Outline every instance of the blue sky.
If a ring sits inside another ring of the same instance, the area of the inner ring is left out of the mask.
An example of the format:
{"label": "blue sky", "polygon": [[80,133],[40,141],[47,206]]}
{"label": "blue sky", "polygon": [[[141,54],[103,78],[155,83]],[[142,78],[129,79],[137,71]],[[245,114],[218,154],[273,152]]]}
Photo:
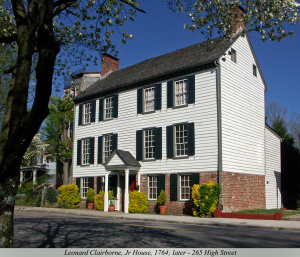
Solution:
{"label": "blue sky", "polygon": [[[127,41],[127,44],[121,43],[122,36],[116,38],[115,43],[119,52],[118,56],[120,64],[120,69],[124,68],[150,58],[164,54],[206,40],[200,32],[191,32],[183,29],[184,23],[189,22],[189,18],[179,13],[174,13],[168,9],[167,4],[165,0],[141,0],[140,7],[148,13],[138,13],[135,21],[126,23],[122,28],[127,32],[133,35],[133,39]],[[250,33],[249,36],[268,88],[266,95],[266,105],[271,101],[275,101],[282,105],[287,107],[289,113],[294,112],[300,113],[299,94],[300,96],[300,67],[299,63],[300,57],[300,22],[296,25],[286,27],[292,29],[295,33],[294,37],[289,37],[284,39],[280,42],[271,42],[270,40],[262,43],[258,34],[254,32]],[[102,67],[90,65],[86,67],[86,71],[100,71]]]}

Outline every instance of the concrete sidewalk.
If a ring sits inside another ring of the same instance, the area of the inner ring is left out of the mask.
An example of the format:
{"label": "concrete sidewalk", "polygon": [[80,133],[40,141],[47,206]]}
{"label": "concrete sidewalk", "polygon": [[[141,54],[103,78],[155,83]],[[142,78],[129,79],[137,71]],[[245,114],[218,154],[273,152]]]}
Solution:
{"label": "concrete sidewalk", "polygon": [[216,218],[202,218],[184,215],[180,216],[174,215],[144,214],[134,214],[130,213],[126,214],[122,212],[106,212],[93,210],[81,209],[68,209],[54,208],[32,207],[15,206],[15,212],[21,211],[38,212],[55,214],[74,215],[94,217],[105,218],[114,218],[134,220],[178,223],[188,224],[203,225],[225,226],[238,227],[260,228],[267,229],[289,230],[300,231],[300,215],[290,216],[288,221],[287,219],[279,221],[275,220],[260,220],[238,219]]}

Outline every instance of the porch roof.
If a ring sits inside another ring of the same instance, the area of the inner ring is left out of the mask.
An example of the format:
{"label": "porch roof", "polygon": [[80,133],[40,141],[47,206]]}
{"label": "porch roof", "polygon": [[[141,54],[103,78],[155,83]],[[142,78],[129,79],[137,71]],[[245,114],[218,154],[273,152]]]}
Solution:
{"label": "porch roof", "polygon": [[107,160],[104,165],[106,168],[111,167],[122,167],[127,168],[131,167],[137,168],[141,167],[141,165],[129,151],[119,150],[121,149],[115,149]]}

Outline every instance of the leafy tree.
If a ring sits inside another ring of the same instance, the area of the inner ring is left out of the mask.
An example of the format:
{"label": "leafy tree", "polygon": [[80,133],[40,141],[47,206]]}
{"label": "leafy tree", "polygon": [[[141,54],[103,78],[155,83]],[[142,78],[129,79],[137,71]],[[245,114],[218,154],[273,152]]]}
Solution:
{"label": "leafy tree", "polygon": [[64,184],[68,184],[69,172],[71,163],[72,151],[72,138],[68,137],[69,124],[73,121],[73,109],[74,105],[70,97],[68,97],[62,100],[59,96],[51,97],[49,107],[50,112],[48,116],[45,121],[45,126],[43,126],[42,134],[45,140],[45,142],[49,144],[48,149],[51,153],[52,157],[56,159],[56,186],[57,188]]}
{"label": "leafy tree", "polygon": [[[137,0],[10,0],[2,0],[1,5],[9,7],[0,9],[1,24],[0,29],[0,44],[17,44],[17,57],[14,63],[5,73],[11,75],[5,107],[5,112],[0,135],[0,170],[1,174],[0,189],[0,222],[3,226],[0,232],[0,247],[13,247],[13,212],[15,198],[19,181],[19,168],[24,154],[43,121],[49,113],[48,103],[51,93],[53,80],[59,76],[68,76],[68,67],[90,61],[97,62],[97,54],[91,56],[84,53],[88,50],[93,50],[100,54],[106,52],[116,53],[115,46],[109,37],[127,21],[133,21],[137,12],[145,12],[138,8]],[[219,32],[225,34],[229,39],[232,35],[232,20],[236,19],[248,24],[250,30],[254,30],[262,35],[262,41],[266,37],[279,40],[290,33],[285,32],[282,25],[284,21],[294,24],[298,19],[298,5],[294,0],[278,1],[228,1],[167,0],[171,8],[184,12],[188,12],[194,24],[186,27],[193,31],[203,27],[207,34],[211,36],[211,31],[216,28]],[[33,101],[29,111],[27,107],[29,97],[33,63],[36,58],[35,73],[36,82]],[[122,31],[122,42],[132,38],[132,34]],[[241,3],[247,14],[236,13],[236,7]],[[59,85],[58,80],[54,85]]]}

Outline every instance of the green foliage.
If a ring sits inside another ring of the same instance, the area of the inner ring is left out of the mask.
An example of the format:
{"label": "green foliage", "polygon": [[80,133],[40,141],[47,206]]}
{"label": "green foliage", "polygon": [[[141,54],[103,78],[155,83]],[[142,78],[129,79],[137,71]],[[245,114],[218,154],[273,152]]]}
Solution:
{"label": "green foliage", "polygon": [[36,134],[32,140],[27,150],[24,155],[22,160],[21,167],[29,166],[33,166],[37,164],[37,157],[42,155],[43,152],[42,147],[42,143],[41,138],[39,134]]}
{"label": "green foliage", "polygon": [[116,196],[115,198],[114,194],[112,190],[109,190],[108,193],[108,198],[111,199],[116,199]]}
{"label": "green foliage", "polygon": [[62,206],[67,207],[72,209],[74,208],[78,208],[80,207],[80,203],[82,199],[80,195],[78,186],[74,184],[70,185],[64,185],[58,188],[59,192],[58,202],[60,206]]}
{"label": "green foliage", "polygon": [[90,188],[89,188],[87,193],[86,195],[87,203],[94,203],[95,197],[95,193],[94,189]]}
{"label": "green foliage", "polygon": [[144,193],[135,190],[133,191],[129,191],[129,206],[128,211],[131,213],[146,213],[148,212],[148,208],[147,195]]}
{"label": "green foliage", "polygon": [[213,216],[219,202],[219,196],[221,192],[221,189],[219,184],[215,184],[215,183],[211,181],[209,181],[209,183],[205,183],[201,185],[195,184],[192,189],[192,197],[195,207],[194,209],[193,207],[193,215],[196,216]]}
{"label": "green foliage", "polygon": [[45,193],[44,198],[45,198],[45,202],[50,203],[55,203],[59,200],[57,198],[59,194],[58,190],[54,189],[56,188],[50,187],[45,189]]}
{"label": "green foliage", "polygon": [[161,190],[160,195],[158,197],[158,204],[163,206],[167,202],[167,198],[166,194],[164,190]]}
{"label": "green foliage", "polygon": [[100,193],[96,195],[95,198],[95,209],[100,211],[104,211],[104,194],[105,192],[100,190],[99,192]]}

